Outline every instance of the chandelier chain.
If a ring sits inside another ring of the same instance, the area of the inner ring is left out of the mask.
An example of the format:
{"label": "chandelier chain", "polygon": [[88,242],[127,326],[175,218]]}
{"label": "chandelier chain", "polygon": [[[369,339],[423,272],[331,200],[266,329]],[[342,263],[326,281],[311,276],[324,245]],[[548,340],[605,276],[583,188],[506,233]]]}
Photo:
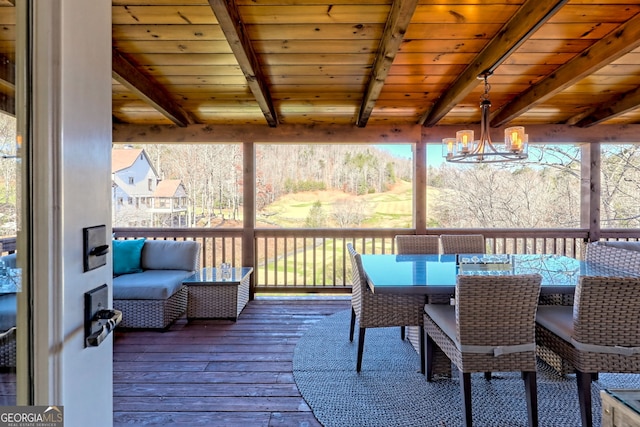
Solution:
{"label": "chandelier chain", "polygon": [[488,80],[489,74],[485,74],[482,76],[484,80],[484,91],[483,95],[480,96],[481,101],[489,101],[489,92],[491,88],[490,82],[489,84]]}

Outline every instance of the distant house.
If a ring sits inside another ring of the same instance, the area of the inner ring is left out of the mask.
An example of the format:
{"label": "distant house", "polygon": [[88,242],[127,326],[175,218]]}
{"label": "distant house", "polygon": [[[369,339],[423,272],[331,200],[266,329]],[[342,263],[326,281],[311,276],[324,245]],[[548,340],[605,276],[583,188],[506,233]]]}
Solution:
{"label": "distant house", "polygon": [[169,227],[186,225],[187,205],[187,195],[184,187],[179,180],[161,180],[144,149],[126,148],[112,150],[112,194],[113,226],[165,226]]}
{"label": "distant house", "polygon": [[180,180],[163,180],[158,183],[152,199],[152,205],[149,209],[152,220],[152,226],[160,226],[178,227],[187,225],[187,194],[185,189]]}

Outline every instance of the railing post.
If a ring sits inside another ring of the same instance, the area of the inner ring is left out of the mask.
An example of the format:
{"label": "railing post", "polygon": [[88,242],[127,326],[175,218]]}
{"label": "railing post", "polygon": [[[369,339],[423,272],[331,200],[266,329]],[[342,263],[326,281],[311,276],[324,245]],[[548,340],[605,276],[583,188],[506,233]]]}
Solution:
{"label": "railing post", "polygon": [[250,300],[254,300],[255,288],[255,277],[257,273],[257,265],[255,257],[255,219],[256,209],[255,184],[256,180],[255,171],[255,144],[251,142],[245,142],[243,145],[243,224],[242,247],[242,266],[251,266],[255,269],[250,279],[250,291],[249,296]]}
{"label": "railing post", "polygon": [[414,225],[416,234],[426,234],[426,191],[427,183],[426,152],[426,143],[421,140],[415,144],[414,163],[414,196],[413,200],[414,206]]}
{"label": "railing post", "polygon": [[593,142],[582,145],[581,150],[581,228],[585,228],[589,229],[588,238],[590,242],[599,240],[601,227],[600,224],[600,200],[601,182],[600,178],[601,170],[601,146],[599,142]]}

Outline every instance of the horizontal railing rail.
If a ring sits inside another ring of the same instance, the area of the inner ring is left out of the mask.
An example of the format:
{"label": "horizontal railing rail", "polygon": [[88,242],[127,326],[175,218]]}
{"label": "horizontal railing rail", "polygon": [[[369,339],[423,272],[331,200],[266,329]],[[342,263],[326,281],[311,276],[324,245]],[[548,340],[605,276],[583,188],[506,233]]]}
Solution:
{"label": "horizontal railing rail", "polygon": [[[395,254],[395,236],[399,234],[415,234],[411,229],[273,229],[262,228],[253,230],[254,248],[252,257],[243,257],[243,243],[244,230],[237,228],[114,228],[114,238],[138,238],[184,240],[196,240],[202,243],[201,267],[212,267],[224,262],[240,265],[247,259],[253,259],[254,274],[252,280],[254,293],[281,293],[295,294],[318,293],[349,293],[351,289],[351,274],[346,249],[347,243],[352,243],[358,252],[376,254]],[[426,233],[431,235],[450,234],[484,234],[488,253],[535,254],[557,254],[583,259],[585,243],[589,241],[588,229],[428,229]],[[601,230],[600,240],[640,240],[640,230],[624,229]]]}
{"label": "horizontal railing rail", "polygon": [[201,258],[200,263],[201,267],[210,267],[219,265],[223,262],[227,262],[233,265],[242,265],[242,242],[243,230],[236,228],[113,228],[113,237],[119,239],[142,238],[160,240],[193,240],[201,243]]}

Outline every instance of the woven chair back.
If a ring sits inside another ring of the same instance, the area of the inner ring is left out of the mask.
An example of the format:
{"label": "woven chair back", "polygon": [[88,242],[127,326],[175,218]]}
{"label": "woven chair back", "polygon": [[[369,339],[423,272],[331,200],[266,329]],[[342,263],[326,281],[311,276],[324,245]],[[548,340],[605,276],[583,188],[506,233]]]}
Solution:
{"label": "woven chair back", "polygon": [[486,253],[486,247],[484,235],[478,234],[469,234],[467,235],[441,235],[440,238],[443,254],[453,254],[466,253],[470,254],[475,253]]}
{"label": "woven chair back", "polygon": [[396,243],[396,250],[398,254],[438,254],[439,252],[440,241],[438,236],[430,235],[398,235],[395,237]]}
{"label": "woven chair back", "polygon": [[422,325],[422,318],[425,296],[419,294],[373,293],[368,284],[368,278],[363,266],[361,256],[354,248],[352,244],[348,243],[347,248],[350,256],[352,269],[352,295],[351,300],[353,308],[360,323],[360,327],[380,327],[401,326]]}
{"label": "woven chair back", "polygon": [[640,293],[640,278],[583,276],[576,288],[574,307],[574,337],[579,343],[608,346],[640,347]]}
{"label": "woven chair back", "polygon": [[474,276],[458,275],[456,290],[456,330],[458,339],[462,345],[502,346],[516,345],[535,342],[535,317],[540,289],[541,277],[538,273],[529,275],[491,276]]}
{"label": "woven chair back", "polygon": [[609,266],[618,269],[622,269],[631,273],[640,274],[640,252],[607,246],[599,243],[600,242],[593,242],[586,245],[585,261],[592,262],[605,266]]}
{"label": "woven chair back", "polygon": [[368,291],[362,288],[366,286],[365,274],[362,266],[362,262],[360,256],[351,243],[347,243],[347,250],[348,250],[351,262],[352,294],[351,298],[352,306],[359,318],[362,310],[362,293]]}

